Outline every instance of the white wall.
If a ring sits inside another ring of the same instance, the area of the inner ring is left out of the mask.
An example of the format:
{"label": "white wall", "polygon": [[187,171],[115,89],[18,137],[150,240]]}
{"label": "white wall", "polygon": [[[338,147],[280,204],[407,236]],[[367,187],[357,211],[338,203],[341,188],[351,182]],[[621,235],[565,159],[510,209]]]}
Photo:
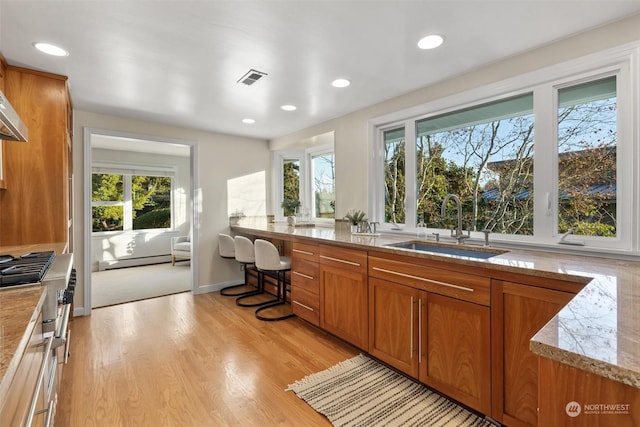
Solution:
{"label": "white wall", "polygon": [[[270,182],[270,155],[267,142],[263,140],[211,133],[148,122],[134,120],[127,118],[75,110],[73,146],[74,152],[74,228],[73,251],[79,279],[75,299],[76,313],[82,312],[82,303],[84,299],[84,267],[82,263],[84,256],[84,186],[91,183],[83,183],[84,171],[84,140],[83,129],[86,127],[130,133],[149,137],[168,138],[194,142],[197,147],[196,166],[200,187],[195,189],[199,200],[196,208],[199,213],[199,223],[194,225],[199,239],[199,265],[197,287],[204,291],[211,285],[220,284],[241,279],[242,275],[235,261],[221,259],[218,255],[217,236],[219,232],[228,231],[227,181],[255,174],[264,174],[265,182]],[[270,189],[265,184],[264,201],[270,200]],[[270,206],[265,202],[265,210]]]}
{"label": "white wall", "polygon": [[117,260],[164,255],[170,254],[170,242],[172,237],[187,234],[190,220],[188,216],[189,207],[191,203],[190,174],[190,164],[189,157],[163,155],[159,154],[92,148],[92,162],[125,163],[129,164],[174,167],[173,188],[174,195],[173,212],[174,229],[162,230],[142,230],[116,231],[93,234],[91,249],[91,271],[97,271],[99,262],[103,261],[110,262]]}
{"label": "white wall", "polygon": [[370,166],[369,149],[368,121],[374,118],[413,107],[502,80],[627,43],[640,40],[640,15],[635,15],[614,23],[575,36],[473,71],[389,100],[355,112],[291,134],[276,138],[270,141],[270,150],[286,149],[304,139],[330,131],[335,129],[336,177],[336,218],[342,218],[350,207],[367,211],[369,207],[368,183]]}

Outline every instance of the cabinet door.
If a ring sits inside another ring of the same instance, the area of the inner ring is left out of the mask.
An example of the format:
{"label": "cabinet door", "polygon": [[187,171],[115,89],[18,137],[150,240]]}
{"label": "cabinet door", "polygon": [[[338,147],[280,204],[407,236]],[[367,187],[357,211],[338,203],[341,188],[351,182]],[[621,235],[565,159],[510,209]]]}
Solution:
{"label": "cabinet door", "polygon": [[369,278],[369,353],[386,363],[416,378],[418,377],[419,357],[418,351],[419,307],[419,301],[421,292],[413,288],[374,278]]}
{"label": "cabinet door", "polygon": [[327,265],[320,265],[320,326],[329,332],[364,350],[367,350],[368,332],[368,293],[366,275],[360,272],[355,272]]}
{"label": "cabinet door", "polygon": [[538,422],[538,365],[537,358],[529,349],[529,341],[574,295],[570,293],[502,281],[494,280],[492,285],[493,295],[492,305],[493,384],[493,402],[492,417],[501,422],[510,426],[536,426]]}
{"label": "cabinet door", "polygon": [[490,309],[484,306],[427,292],[426,303],[422,303],[422,344],[421,351],[420,380],[428,385],[469,406],[487,415],[491,409]]}

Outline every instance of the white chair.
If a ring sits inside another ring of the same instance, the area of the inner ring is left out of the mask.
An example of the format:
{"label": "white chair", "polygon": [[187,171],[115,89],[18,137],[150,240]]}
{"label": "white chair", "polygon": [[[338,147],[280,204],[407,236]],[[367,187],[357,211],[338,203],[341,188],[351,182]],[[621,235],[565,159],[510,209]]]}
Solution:
{"label": "white chair", "polygon": [[[246,290],[247,280],[247,266],[253,264],[250,252],[252,251],[245,242],[245,246],[247,249],[247,256],[241,258],[247,262],[239,262],[244,265],[244,281],[242,284],[229,286],[220,290],[220,294],[224,296],[232,296],[236,297],[245,295],[251,292]],[[226,234],[220,233],[218,242],[219,246],[219,255],[223,258],[233,259],[237,261],[236,257],[235,244],[234,238]],[[233,289],[238,289],[242,288],[243,290],[239,292],[231,290]]]}
{"label": "white chair", "polygon": [[[245,278],[245,283],[247,283],[247,270],[249,265],[255,265],[255,258],[254,243],[249,239],[243,236],[237,236],[234,238],[235,250],[235,257],[237,262],[244,264]],[[236,299],[236,304],[243,307],[256,307],[277,302],[277,299],[263,300],[256,300],[253,296],[264,294],[264,281],[262,275],[262,273],[258,272],[258,286],[256,290],[243,294]]]}
{"label": "white chair", "polygon": [[180,258],[183,259],[190,259],[192,250],[191,237],[190,232],[189,235],[185,236],[172,237],[171,242],[171,261],[173,266],[175,266],[176,259]]}
{"label": "white chair", "polygon": [[271,242],[264,240],[256,239],[254,243],[255,251],[255,263],[256,267],[263,276],[266,273],[276,273],[277,289],[276,293],[277,300],[272,303],[262,306],[256,310],[255,314],[256,318],[266,321],[274,321],[286,319],[295,315],[291,312],[282,315],[280,312],[273,316],[268,315],[265,311],[277,306],[286,305],[286,271],[290,271],[291,267],[291,259],[288,257],[280,256],[277,248]]}

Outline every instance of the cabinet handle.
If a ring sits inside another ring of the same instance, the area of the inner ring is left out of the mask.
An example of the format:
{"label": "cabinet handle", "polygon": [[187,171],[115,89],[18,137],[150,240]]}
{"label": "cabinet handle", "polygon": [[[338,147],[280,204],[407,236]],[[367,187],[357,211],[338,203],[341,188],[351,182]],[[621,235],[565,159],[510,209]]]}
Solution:
{"label": "cabinet handle", "polygon": [[299,302],[294,300],[293,303],[302,307],[313,312],[316,311],[313,308],[303,304]]}
{"label": "cabinet handle", "polygon": [[373,270],[400,276],[417,280],[437,285],[453,288],[469,292],[474,292],[474,289],[472,288],[465,287],[448,283],[425,278],[408,274],[380,268],[376,267],[372,267]]}
{"label": "cabinet handle", "polygon": [[413,359],[414,347],[414,324],[413,320],[414,316],[414,298],[415,297],[411,296],[410,309],[410,337],[411,335],[410,342],[410,358]]}
{"label": "cabinet handle", "polygon": [[421,297],[418,301],[418,335],[419,333],[418,343],[419,363],[421,363],[422,355],[422,300]]}
{"label": "cabinet handle", "polygon": [[310,280],[314,280],[314,277],[308,275],[295,271],[292,272],[292,273],[298,276],[300,276]]}
{"label": "cabinet handle", "polygon": [[[47,364],[52,351],[53,337],[49,337],[45,339],[46,345],[43,359],[40,366],[36,386],[34,392],[32,396],[29,410],[28,414],[27,419],[24,425],[27,427],[31,427],[33,423],[34,416],[36,415],[36,407],[38,403],[38,399],[45,377]],[[49,407],[41,412],[45,412],[49,411]]]}
{"label": "cabinet handle", "polygon": [[52,423],[53,417],[54,409],[57,405],[58,396],[56,392],[54,399],[51,399],[48,406],[46,410],[47,414],[44,426],[46,427],[50,427]]}
{"label": "cabinet handle", "polygon": [[70,343],[70,339],[71,331],[69,328],[67,331],[67,336],[65,344],[64,362],[65,366],[68,362],[69,352]]}
{"label": "cabinet handle", "polygon": [[360,267],[359,266],[362,264],[355,262],[349,261],[331,257],[323,255],[320,255],[320,259],[321,258],[333,261],[347,264]]}
{"label": "cabinet handle", "polygon": [[295,249],[293,249],[293,252],[300,253],[306,255],[308,255],[313,256],[314,254],[314,253],[306,251]]}

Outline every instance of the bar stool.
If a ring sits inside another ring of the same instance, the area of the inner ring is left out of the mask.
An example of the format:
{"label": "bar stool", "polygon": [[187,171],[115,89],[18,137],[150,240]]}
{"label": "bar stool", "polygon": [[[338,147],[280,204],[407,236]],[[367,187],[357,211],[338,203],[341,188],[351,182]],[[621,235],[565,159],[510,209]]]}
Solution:
{"label": "bar stool", "polygon": [[273,321],[282,320],[294,316],[292,312],[287,314],[271,317],[265,314],[265,310],[278,306],[286,304],[286,280],[285,282],[286,271],[290,271],[291,267],[291,259],[288,257],[281,257],[277,249],[271,242],[259,239],[256,239],[254,243],[255,251],[255,263],[256,267],[263,276],[266,273],[275,273],[277,282],[277,300],[267,305],[262,306],[256,310],[255,314],[256,318],[266,321]]}
{"label": "bar stool", "polygon": [[[255,265],[255,260],[254,243],[248,238],[241,236],[236,236],[234,239],[235,257],[237,262],[244,264],[245,278],[245,284],[248,283],[248,274],[247,269],[249,265]],[[244,299],[258,295],[264,294],[264,285],[262,275],[259,271],[258,276],[258,287],[255,291],[251,291],[243,294],[236,298],[236,305],[244,307],[256,307],[273,303],[277,301],[272,299],[264,301],[252,302],[245,302]]]}
{"label": "bar stool", "polygon": [[[232,259],[236,259],[235,246],[234,238],[227,234],[219,233],[219,253],[222,258]],[[242,262],[244,265],[244,282],[241,284],[229,286],[220,290],[220,294],[226,296],[232,296],[236,297],[244,295],[250,292],[245,289],[239,292],[237,291],[233,291],[233,289],[246,288],[247,284],[247,263]],[[246,258],[248,262],[249,257]]]}

